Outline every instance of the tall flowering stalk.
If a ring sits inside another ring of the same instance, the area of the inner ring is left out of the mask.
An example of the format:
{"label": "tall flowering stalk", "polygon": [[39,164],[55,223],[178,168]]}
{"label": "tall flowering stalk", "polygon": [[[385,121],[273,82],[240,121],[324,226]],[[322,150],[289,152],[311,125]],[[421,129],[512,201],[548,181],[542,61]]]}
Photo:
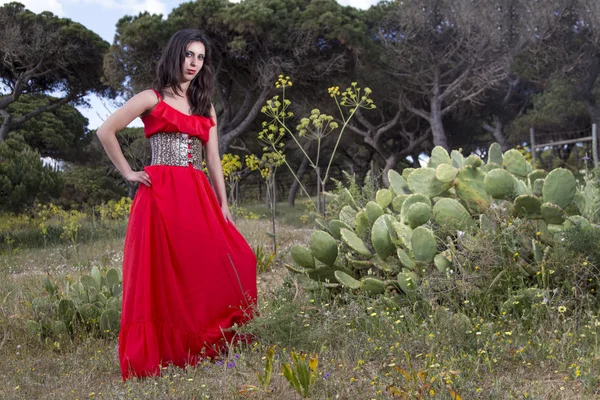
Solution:
{"label": "tall flowering stalk", "polygon": [[236,218],[237,212],[237,206],[239,182],[242,168],[242,163],[239,155],[228,154],[222,155],[221,163],[225,180],[229,190],[229,204],[231,204],[233,209],[232,215]]}
{"label": "tall flowering stalk", "polygon": [[245,162],[248,168],[252,171],[260,171],[261,176],[265,181],[266,185],[267,199],[271,216],[272,226],[272,232],[268,234],[273,238],[273,251],[275,254],[277,250],[276,229],[276,183],[275,178],[277,168],[285,162],[285,157],[282,153],[270,152],[265,152],[260,159],[253,154],[245,156]]}
{"label": "tall flowering stalk", "polygon": [[[265,151],[270,148],[274,152],[283,156],[282,150],[284,146],[283,139],[287,133],[296,144],[302,153],[307,159],[311,168],[315,170],[317,178],[317,206],[314,207],[325,214],[325,203],[324,198],[325,186],[330,176],[331,165],[344,132],[349,122],[359,108],[370,109],[377,108],[369,97],[372,92],[369,88],[361,89],[355,81],[344,92],[340,92],[340,88],[336,86],[328,89],[329,94],[334,100],[339,111],[341,126],[335,121],[333,116],[322,113],[317,109],[313,109],[309,117],[301,119],[295,134],[288,126],[286,120],[294,116],[293,112],[288,110],[292,102],[286,98],[286,88],[293,86],[289,76],[280,75],[274,86],[282,90],[281,96],[275,96],[262,107],[261,112],[271,119],[262,123],[263,129],[257,137],[266,145],[263,149]],[[339,129],[339,131],[335,145],[324,174],[321,169],[321,146],[324,139]],[[309,156],[300,142],[300,138],[317,141],[317,152],[314,160]],[[283,157],[283,161],[299,184],[306,196],[310,199],[308,192],[287,161]]]}

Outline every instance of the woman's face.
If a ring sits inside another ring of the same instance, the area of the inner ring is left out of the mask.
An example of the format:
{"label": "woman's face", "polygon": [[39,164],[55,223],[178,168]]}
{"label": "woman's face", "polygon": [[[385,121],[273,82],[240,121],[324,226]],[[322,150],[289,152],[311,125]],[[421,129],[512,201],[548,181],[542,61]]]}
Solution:
{"label": "woman's face", "polygon": [[183,66],[182,75],[183,81],[190,81],[194,79],[201,69],[204,63],[205,51],[205,45],[201,42],[192,42],[187,45]]}

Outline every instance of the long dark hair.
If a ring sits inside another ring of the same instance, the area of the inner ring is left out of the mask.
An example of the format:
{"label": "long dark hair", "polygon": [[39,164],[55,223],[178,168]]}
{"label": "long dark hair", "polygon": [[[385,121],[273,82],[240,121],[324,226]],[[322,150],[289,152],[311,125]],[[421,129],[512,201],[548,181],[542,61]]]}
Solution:
{"label": "long dark hair", "polygon": [[181,95],[181,90],[180,84],[187,45],[192,42],[201,42],[205,48],[205,53],[204,62],[202,68],[191,82],[186,93],[191,106],[191,110],[192,114],[210,117],[211,99],[214,87],[214,77],[212,67],[210,43],[198,29],[184,29],[175,33],[170,39],[165,50],[163,52],[157,66],[157,76],[155,86],[159,93],[163,94],[166,87],[170,87],[176,95]]}

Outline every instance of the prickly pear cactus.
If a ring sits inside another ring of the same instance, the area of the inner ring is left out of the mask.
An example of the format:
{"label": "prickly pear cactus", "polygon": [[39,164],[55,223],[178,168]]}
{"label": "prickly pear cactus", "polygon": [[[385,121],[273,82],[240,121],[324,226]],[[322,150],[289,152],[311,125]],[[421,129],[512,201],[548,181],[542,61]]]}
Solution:
{"label": "prickly pear cactus", "polygon": [[[503,154],[499,145],[491,144],[486,162],[474,155],[466,156],[455,150],[450,153],[440,147],[434,148],[426,168],[406,168],[400,172],[392,170],[388,172],[389,188],[379,190],[374,198],[362,208],[358,207],[347,190],[341,190],[337,199],[339,204],[344,204],[340,212],[329,221],[318,220],[321,230],[311,234],[310,248],[297,245],[291,248],[291,257],[295,265],[287,267],[294,272],[303,274],[314,280],[375,296],[388,291],[401,294],[412,300],[417,300],[420,282],[432,273],[451,278],[453,267],[454,242],[462,235],[493,234],[500,228],[488,215],[498,209],[515,217],[533,220],[541,226],[542,234],[536,240],[571,229],[590,229],[590,222],[577,214],[577,205],[582,204],[581,196],[576,198],[576,180],[570,171],[560,168],[548,173],[542,170],[535,170],[518,150],[510,150]],[[96,273],[73,285],[73,293],[83,290],[85,297],[103,304],[101,284]],[[84,311],[98,314],[99,319],[110,325],[110,314],[98,313],[90,307]],[[78,313],[77,305],[73,308],[65,303],[65,313]],[[64,328],[57,323],[53,329],[59,331]],[[46,306],[40,303],[37,307],[41,310]],[[32,330],[39,329],[34,324],[30,324]]]}

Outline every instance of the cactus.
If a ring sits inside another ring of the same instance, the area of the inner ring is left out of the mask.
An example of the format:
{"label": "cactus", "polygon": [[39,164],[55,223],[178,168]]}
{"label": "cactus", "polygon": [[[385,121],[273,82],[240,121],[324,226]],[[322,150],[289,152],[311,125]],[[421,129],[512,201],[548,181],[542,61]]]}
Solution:
{"label": "cactus", "polygon": [[440,225],[446,227],[453,231],[466,230],[474,224],[471,216],[467,210],[456,200],[448,198],[442,198],[433,206],[433,219]]}
{"label": "cactus", "polygon": [[[368,233],[370,228],[370,224],[369,219],[365,210],[362,210],[357,213],[356,218],[353,224],[357,233],[362,236],[366,236]],[[341,228],[340,230],[340,235],[341,233]]]}
{"label": "cactus", "polygon": [[573,175],[569,170],[562,168],[557,168],[549,173],[545,179],[542,193],[544,203],[551,203],[555,204],[563,209],[567,207],[573,200],[575,193],[576,185],[576,181]]}
{"label": "cactus", "polygon": [[437,254],[434,258],[434,263],[437,269],[441,272],[445,273],[450,269],[451,269],[452,265],[451,261],[446,258],[443,254]]}
{"label": "cactus", "polygon": [[388,257],[395,251],[395,247],[391,240],[388,227],[388,224],[386,220],[391,217],[387,215],[382,215],[377,219],[373,225],[371,233],[371,239],[373,247],[380,259],[384,260]]}
{"label": "cactus", "polygon": [[435,238],[431,230],[423,227],[417,227],[413,232],[411,238],[411,245],[414,258],[418,261],[426,263],[431,263],[436,255],[436,247],[437,247]]}
{"label": "cactus", "polygon": [[392,223],[395,233],[402,245],[407,248],[412,248],[410,242],[413,230],[407,225],[401,222],[393,221]]}
{"label": "cactus", "polygon": [[338,254],[337,241],[327,232],[317,230],[312,233],[310,239],[310,249],[314,257],[326,265],[330,266],[334,264]]}
{"label": "cactus", "polygon": [[439,146],[435,146],[431,152],[431,156],[428,162],[428,168],[436,169],[440,165],[444,164],[451,165],[452,161],[447,151],[443,147]]}
{"label": "cactus", "polygon": [[461,199],[472,213],[476,213],[485,212],[489,207],[492,201],[492,199],[485,189],[484,181],[485,177],[485,173],[478,169],[470,167],[463,167],[460,170],[455,180],[455,188],[457,196]]}
{"label": "cactus", "polygon": [[515,213],[519,216],[523,217],[527,217],[532,219],[541,218],[541,207],[542,203],[539,199],[531,195],[521,195],[515,199],[514,205],[515,209]]}
{"label": "cactus", "polygon": [[451,183],[455,178],[458,173],[458,169],[448,164],[440,164],[436,169],[436,177],[440,182],[445,183]]}
{"label": "cactus", "polygon": [[375,202],[371,201],[369,201],[366,205],[366,213],[370,223],[374,223],[376,219],[380,217],[384,212],[381,206]]}
{"label": "cactus", "polygon": [[366,291],[368,294],[372,295],[376,295],[384,293],[385,289],[385,285],[384,282],[378,279],[369,277],[362,280],[362,289]]}
{"label": "cactus", "polygon": [[315,261],[313,255],[309,249],[303,246],[299,245],[294,245],[291,249],[291,256],[294,262],[300,267],[305,268],[311,269],[315,268]]}
{"label": "cactus", "polygon": [[530,195],[534,194],[533,193],[532,189],[526,185],[526,183],[522,180],[516,177],[514,177],[515,191],[515,196]]}
{"label": "cactus", "polygon": [[354,221],[357,216],[357,211],[351,207],[347,205],[343,207],[342,208],[339,214],[339,220],[346,224],[347,225],[353,225]]}
{"label": "cactus", "polygon": [[402,176],[407,182],[409,177],[412,173],[418,169],[412,168],[404,168],[402,172]]}
{"label": "cactus", "polygon": [[475,155],[471,155],[467,157],[464,162],[465,166],[469,166],[473,168],[477,168],[481,166],[482,166],[483,162],[479,156]]}
{"label": "cactus", "polygon": [[342,238],[343,242],[354,251],[358,254],[364,257],[368,258],[372,258],[373,255],[364,243],[355,233],[350,230],[342,228],[340,231]]}
{"label": "cactus", "polygon": [[517,150],[512,149],[507,151],[503,156],[503,167],[507,170],[514,175],[521,177],[526,177],[528,174],[528,168],[526,160],[524,156]]}
{"label": "cactus", "polygon": [[412,276],[404,272],[400,272],[397,277],[398,284],[403,292],[408,296],[412,298],[416,295],[417,288],[415,279],[414,281]]}
{"label": "cactus", "polygon": [[120,322],[120,316],[118,312],[112,309],[108,309],[102,313],[100,317],[100,328],[102,333],[108,333],[118,331]]}
{"label": "cactus", "polygon": [[334,272],[334,276],[335,276],[338,282],[344,286],[354,290],[355,289],[360,289],[363,285],[363,283],[355,279],[351,276],[344,272],[339,270],[338,270]]}
{"label": "cactus", "polygon": [[411,270],[416,270],[416,265],[412,258],[403,250],[403,249],[399,248],[397,250],[397,254],[401,264],[405,267]]}
{"label": "cactus", "polygon": [[390,190],[386,189],[380,189],[376,194],[376,203],[383,209],[387,208],[390,204],[392,202],[393,196],[392,192]]}
{"label": "cactus", "polygon": [[408,187],[415,193],[422,194],[430,198],[438,196],[443,193],[451,187],[451,183],[446,183],[439,181],[436,177],[436,170],[432,168],[422,168],[414,171],[408,178]]}
{"label": "cactus", "polygon": [[404,177],[397,172],[393,170],[388,170],[388,178],[391,188],[396,195],[412,194]]}
{"label": "cactus", "polygon": [[343,204],[347,204],[349,205],[356,210],[360,209],[359,208],[354,198],[350,192],[347,188],[345,188],[341,190],[342,191],[338,194],[338,198],[339,198],[341,203]]}
{"label": "cactus", "polygon": [[536,179],[533,184],[533,189],[532,191],[534,195],[538,197],[542,197],[543,195],[543,187],[545,180],[545,179],[541,178],[543,179]]}
{"label": "cactus", "polygon": [[493,164],[502,165],[503,161],[503,156],[501,148],[499,144],[497,143],[492,143],[490,146],[488,153],[488,157],[487,164]]}
{"label": "cactus", "polygon": [[404,202],[409,196],[408,194],[402,194],[404,195],[399,195],[394,198],[392,202],[392,206],[393,210],[397,212],[401,212],[402,205]]}
{"label": "cactus", "polygon": [[464,165],[465,160],[464,159],[463,155],[459,152],[455,150],[451,150],[451,156],[452,166],[458,169],[462,168]]}
{"label": "cactus", "polygon": [[549,203],[542,203],[540,210],[541,214],[547,224],[562,224],[565,220],[563,211],[560,207],[555,204]]}
{"label": "cactus", "polygon": [[334,219],[329,222],[329,231],[333,237],[337,240],[341,240],[340,228],[352,229],[352,227],[339,220]]}
{"label": "cactus", "polygon": [[411,206],[416,203],[423,203],[431,207],[431,202],[429,198],[422,194],[414,194],[406,198],[402,205],[400,212],[403,223],[408,224],[408,211]]}
{"label": "cactus", "polygon": [[488,172],[484,179],[484,185],[485,189],[493,198],[498,199],[502,199],[508,196],[511,196],[514,192],[515,182],[513,177],[508,171],[501,169],[496,169]]}
{"label": "cactus", "polygon": [[544,179],[549,174],[544,170],[533,170],[527,177],[528,180],[530,185],[533,186],[534,182],[539,179]]}
{"label": "cactus", "polygon": [[407,211],[407,215],[409,226],[413,229],[424,224],[428,222],[431,217],[431,207],[425,203],[420,202],[410,205]]}

